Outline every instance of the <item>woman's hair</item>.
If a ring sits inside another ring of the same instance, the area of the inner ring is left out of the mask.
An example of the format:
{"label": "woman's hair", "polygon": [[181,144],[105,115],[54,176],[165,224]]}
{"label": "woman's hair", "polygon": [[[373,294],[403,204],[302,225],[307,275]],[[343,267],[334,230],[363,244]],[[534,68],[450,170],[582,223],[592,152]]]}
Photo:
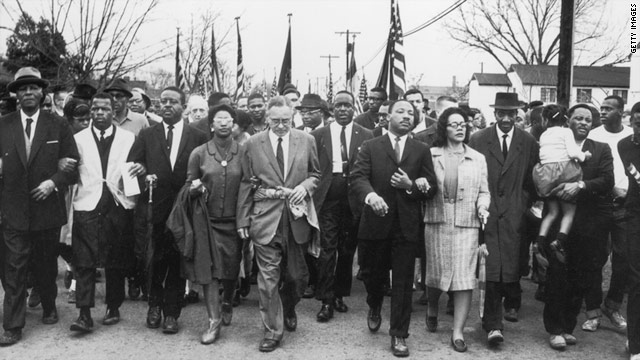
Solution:
{"label": "woman's hair", "polygon": [[444,110],[438,119],[436,131],[435,136],[436,134],[435,140],[433,144],[434,147],[442,147],[446,145],[447,141],[447,130],[448,118],[452,115],[456,114],[460,115],[465,123],[465,134],[464,143],[468,143],[469,137],[469,131],[467,117],[467,113],[462,109],[458,107],[452,107]]}
{"label": "woman's hair", "polygon": [[236,118],[234,119],[234,123],[236,123],[241,130],[246,131],[249,126],[251,125],[252,121],[251,117],[250,116],[247,112],[239,110],[237,110],[236,113]]}
{"label": "woman's hair", "polygon": [[221,111],[225,111],[228,112],[235,122],[237,117],[236,112],[230,105],[222,104],[221,104],[214,107],[209,111],[208,116],[208,120],[209,124],[212,124],[214,118],[217,113]]}
{"label": "woman's hair", "polygon": [[550,104],[543,107],[542,116],[547,122],[546,128],[550,128],[548,127],[562,126],[566,124],[566,110],[563,106],[556,104]]}
{"label": "woman's hair", "polygon": [[63,108],[63,113],[66,119],[70,123],[72,123],[74,119],[74,116],[84,116],[89,114],[90,110],[89,106],[81,102],[76,101],[75,99],[71,99]]}

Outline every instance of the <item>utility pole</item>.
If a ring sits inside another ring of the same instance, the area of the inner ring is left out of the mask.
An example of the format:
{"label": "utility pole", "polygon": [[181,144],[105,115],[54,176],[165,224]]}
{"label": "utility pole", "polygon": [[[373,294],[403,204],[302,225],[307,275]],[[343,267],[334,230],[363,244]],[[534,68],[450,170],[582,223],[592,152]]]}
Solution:
{"label": "utility pole", "polygon": [[[329,73],[329,80],[330,92],[332,92],[331,85],[332,87],[332,80],[331,59],[334,58],[339,58],[339,56],[333,56],[330,54],[326,56],[319,56],[322,58],[326,58],[328,59]],[[328,100],[330,103],[331,97],[331,96],[330,95]]]}
{"label": "utility pole", "polygon": [[569,107],[571,101],[573,72],[573,38],[574,16],[574,0],[562,0],[561,5],[561,13],[559,51],[557,75],[557,103],[562,106]]}
{"label": "utility pole", "polygon": [[350,49],[349,37],[350,33],[353,37],[353,41],[352,44],[356,42],[355,41],[356,34],[361,34],[361,32],[350,31],[348,28],[346,31],[342,32],[335,32],[335,34],[344,35],[345,35],[346,41],[346,68],[345,75],[346,73],[345,82],[345,88],[347,88],[347,83],[349,78],[349,74],[350,58],[349,56],[351,50],[352,55],[353,53],[352,48]]}

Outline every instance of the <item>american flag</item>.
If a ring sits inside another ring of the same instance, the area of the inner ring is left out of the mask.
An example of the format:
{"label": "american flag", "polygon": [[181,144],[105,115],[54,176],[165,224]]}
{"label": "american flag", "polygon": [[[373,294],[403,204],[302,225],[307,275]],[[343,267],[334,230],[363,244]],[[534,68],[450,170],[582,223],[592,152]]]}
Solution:
{"label": "american flag", "polygon": [[179,43],[180,41],[179,30],[178,28],[177,39],[176,47],[175,68],[175,86],[179,88],[183,91],[185,91],[187,87],[186,82],[180,62],[180,52]]}
{"label": "american flag", "polygon": [[327,96],[327,101],[330,105],[332,103],[333,97],[333,85],[331,72],[329,72],[329,82]]}
{"label": "american flag", "polygon": [[278,95],[278,86],[275,75],[274,74],[274,79],[272,85],[270,94],[270,98]]}
{"label": "american flag", "polygon": [[362,104],[366,103],[368,94],[366,79],[364,73],[363,73],[359,91],[359,96],[358,94],[359,100]]}
{"label": "american flag", "polygon": [[396,100],[404,94],[406,87],[405,76],[406,70],[403,46],[403,36],[398,4],[397,0],[391,0],[391,24],[384,61],[376,86],[386,88],[389,95],[389,100]]}
{"label": "american flag", "polygon": [[244,94],[244,83],[243,62],[242,53],[241,38],[239,30],[239,18],[236,18],[237,32],[238,47],[237,60],[237,86],[235,96],[236,100]]}

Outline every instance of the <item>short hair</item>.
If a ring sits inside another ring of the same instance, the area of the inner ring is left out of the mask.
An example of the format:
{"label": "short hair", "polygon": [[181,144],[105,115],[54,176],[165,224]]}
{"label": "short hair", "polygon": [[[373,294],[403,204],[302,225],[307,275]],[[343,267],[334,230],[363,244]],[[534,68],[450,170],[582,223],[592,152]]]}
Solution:
{"label": "short hair", "polygon": [[403,98],[406,99],[407,99],[407,96],[415,94],[419,94],[424,102],[424,96],[422,92],[418,89],[417,88],[413,88],[404,93]]}
{"label": "short hair", "polygon": [[616,101],[619,107],[616,107],[620,110],[623,110],[624,108],[624,101],[621,96],[615,95],[610,95],[606,97],[605,96],[604,101],[611,99],[617,100]]}
{"label": "short hair", "polygon": [[451,107],[444,110],[441,114],[437,121],[436,128],[435,139],[432,146],[435,147],[441,147],[446,145],[447,139],[447,130],[448,118],[452,115],[456,114],[460,115],[463,119],[465,123],[465,137],[463,141],[465,143],[467,143],[469,139],[469,129],[467,123],[467,118],[466,112],[462,109],[458,107]]}
{"label": "short hair", "polygon": [[443,96],[439,96],[436,100],[436,102],[448,101],[449,102],[458,103],[458,100],[455,98],[451,96],[447,95],[441,95]]}
{"label": "short hair", "polygon": [[258,92],[254,92],[249,95],[247,102],[249,102],[254,99],[261,99],[264,103],[265,101],[265,99],[262,93]]}
{"label": "short hair", "polygon": [[556,104],[550,104],[543,107],[542,113],[542,117],[547,120],[547,127],[562,126],[566,121],[566,114],[565,116],[566,111],[564,107],[560,105]]}
{"label": "short hair", "polygon": [[225,111],[229,113],[235,123],[237,115],[235,110],[229,105],[225,104],[221,104],[214,106],[210,112],[209,110],[208,119],[209,124],[212,124],[214,118],[217,113],[221,111]]}
{"label": "short hair", "polygon": [[355,105],[355,96],[350,92],[346,90],[341,90],[337,92],[334,97],[333,99],[334,101],[336,96],[340,94],[345,94],[349,95],[352,99],[352,101]]}
{"label": "short hair", "polygon": [[580,103],[578,104],[577,104],[568,109],[567,113],[567,117],[570,119],[575,111],[578,109],[583,108],[589,111],[590,112],[592,112],[592,107],[589,105],[585,103]]}
{"label": "short hair", "polygon": [[389,105],[388,113],[391,114],[396,104],[403,102],[408,103],[412,107],[414,112],[413,116],[414,116],[413,126],[414,128],[419,124],[420,120],[420,115],[418,111],[415,106],[405,99],[398,99],[400,100],[391,101]]}
{"label": "short hair", "polygon": [[274,107],[287,107],[292,108],[293,105],[289,99],[282,95],[278,95],[280,96],[275,96],[270,99],[267,106],[267,110],[268,110]]}
{"label": "short hair", "polygon": [[91,99],[91,103],[92,103],[94,99],[100,99],[109,100],[112,107],[113,109],[114,100],[113,96],[106,92],[98,92],[100,93],[96,93]]}
{"label": "short hair", "polygon": [[636,113],[639,113],[640,111],[640,102],[636,102],[632,107],[630,113],[631,117],[632,116]]}
{"label": "short hair", "polygon": [[369,92],[378,92],[383,94],[383,100],[387,100],[388,96],[386,90],[384,88],[380,87],[375,87],[371,89],[370,88]]}
{"label": "short hair", "polygon": [[162,92],[167,91],[171,91],[178,92],[180,95],[181,104],[184,105],[185,105],[186,101],[186,95],[184,91],[179,88],[175,86],[168,86],[170,87],[165,87],[162,91]]}
{"label": "short hair", "polygon": [[235,123],[244,131],[246,131],[249,126],[252,122],[251,116],[246,112],[241,110],[237,110],[236,113],[236,118],[234,119],[234,123]]}
{"label": "short hair", "polygon": [[207,102],[208,106],[215,106],[219,104],[220,100],[224,99],[225,98],[229,98],[231,97],[227,94],[222,92],[213,92],[209,97]]}
{"label": "short hair", "polygon": [[71,123],[74,116],[81,116],[86,115],[90,113],[90,108],[83,102],[79,102],[73,99],[66,103],[63,109],[63,114],[66,119]]}

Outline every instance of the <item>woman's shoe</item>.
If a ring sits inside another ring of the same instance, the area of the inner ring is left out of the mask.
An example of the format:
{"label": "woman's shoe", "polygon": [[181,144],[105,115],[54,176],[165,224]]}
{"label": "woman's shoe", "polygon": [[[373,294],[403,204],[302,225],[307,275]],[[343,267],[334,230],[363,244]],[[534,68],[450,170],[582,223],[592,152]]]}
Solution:
{"label": "woman's shoe", "polygon": [[454,340],[452,335],[451,339],[451,343],[455,351],[460,352],[466,352],[467,350],[467,346],[464,340],[465,339],[456,339]]}
{"label": "woman's shoe", "polygon": [[209,328],[202,333],[201,338],[201,343],[206,345],[214,343],[219,336],[220,332],[221,322],[221,320],[213,321],[215,320],[209,320]]}
{"label": "woman's shoe", "polygon": [[428,331],[432,332],[436,332],[437,330],[438,324],[438,320],[437,316],[428,316],[427,314],[426,320],[426,324]]}

